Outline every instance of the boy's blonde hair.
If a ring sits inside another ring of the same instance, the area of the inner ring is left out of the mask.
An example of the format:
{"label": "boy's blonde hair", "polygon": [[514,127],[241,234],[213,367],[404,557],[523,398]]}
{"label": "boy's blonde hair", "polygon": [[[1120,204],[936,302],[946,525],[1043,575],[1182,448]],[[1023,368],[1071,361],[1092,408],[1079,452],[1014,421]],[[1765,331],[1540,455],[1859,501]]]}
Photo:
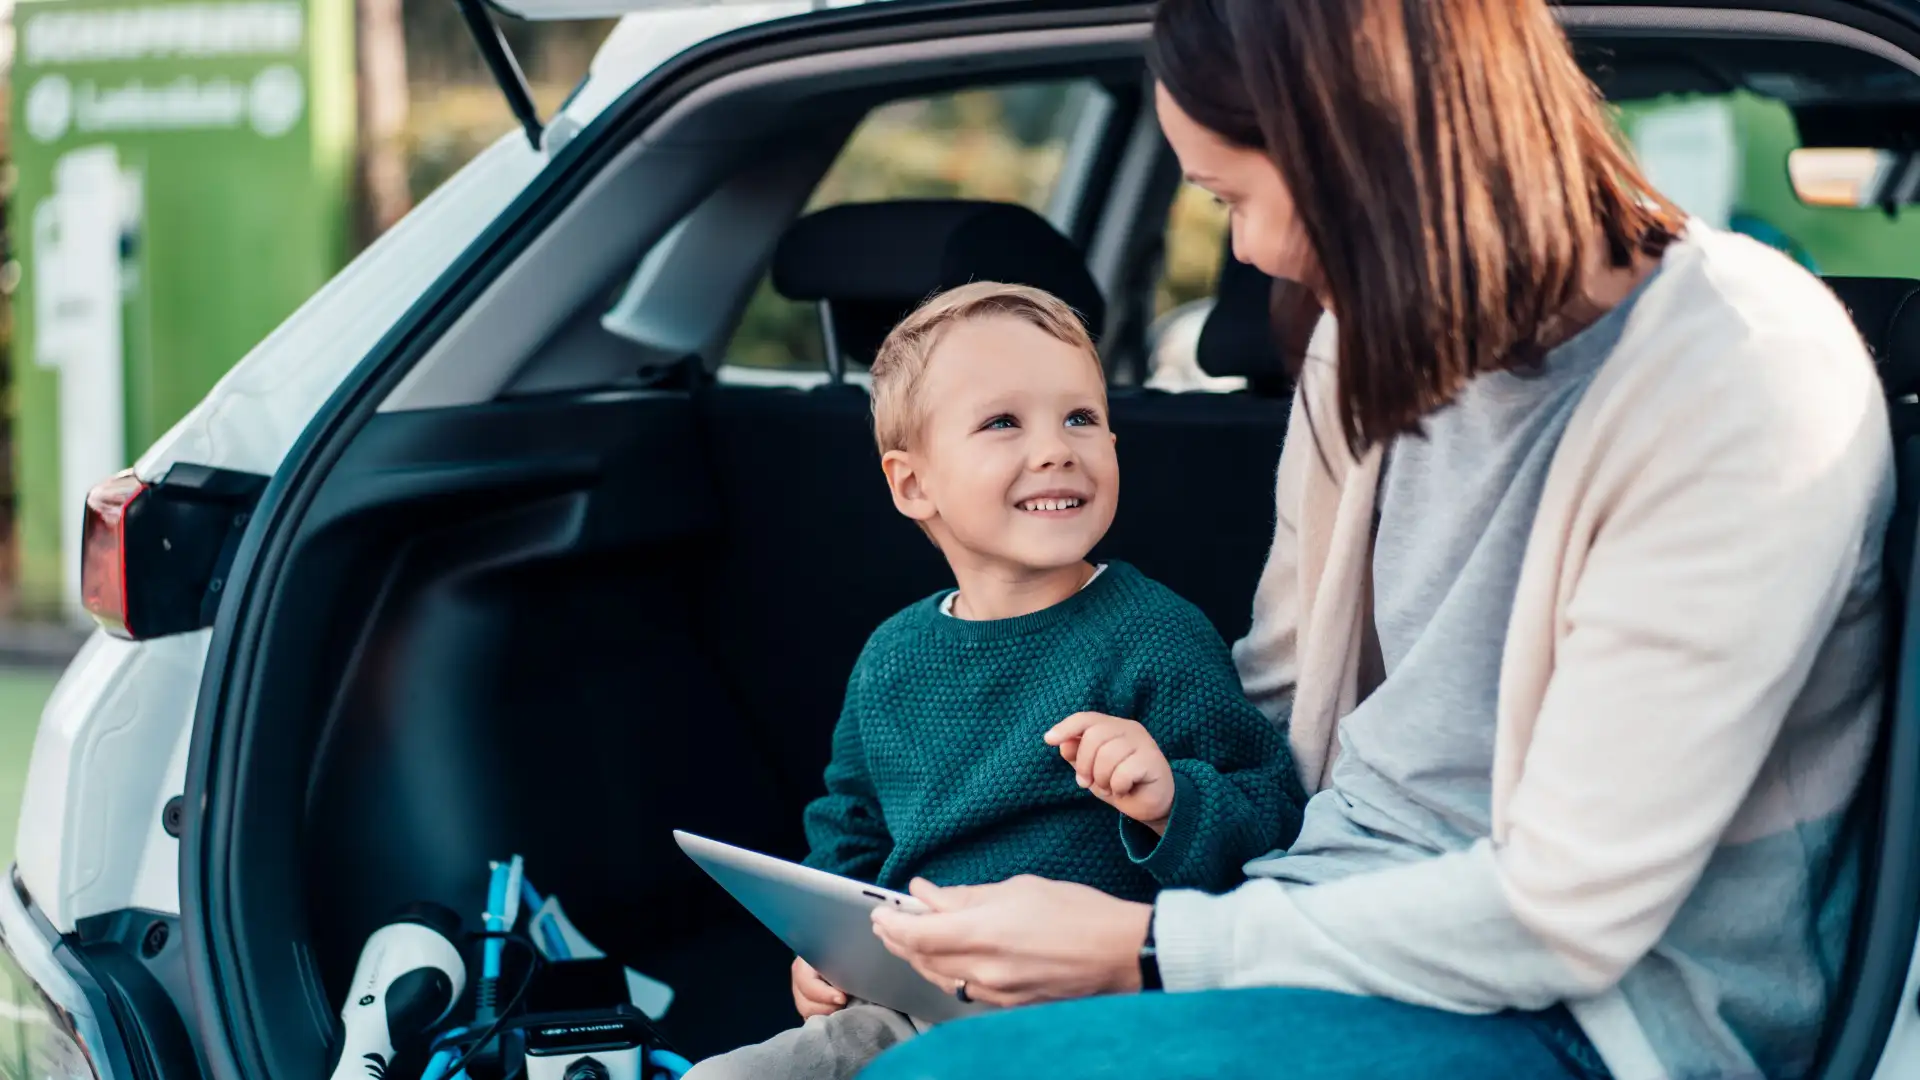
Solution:
{"label": "boy's blonde hair", "polygon": [[1074,310],[1054,295],[1028,286],[982,280],[951,289],[930,298],[894,328],[881,345],[872,366],[872,407],[876,440],[880,453],[908,449],[919,435],[926,411],[918,393],[932,354],[948,329],[966,321],[989,316],[1007,316],[1027,322],[1059,341],[1085,352],[1095,367],[1104,373],[1089,333]]}

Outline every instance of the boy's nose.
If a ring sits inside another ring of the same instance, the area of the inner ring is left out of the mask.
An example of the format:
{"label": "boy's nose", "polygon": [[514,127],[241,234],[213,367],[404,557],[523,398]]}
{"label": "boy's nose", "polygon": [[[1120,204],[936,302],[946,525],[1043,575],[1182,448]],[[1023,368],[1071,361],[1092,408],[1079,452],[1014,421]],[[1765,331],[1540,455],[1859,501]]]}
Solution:
{"label": "boy's nose", "polygon": [[1033,461],[1034,469],[1063,468],[1072,468],[1077,462],[1071,446],[1064,439],[1054,436],[1049,439],[1044,439],[1036,446]]}

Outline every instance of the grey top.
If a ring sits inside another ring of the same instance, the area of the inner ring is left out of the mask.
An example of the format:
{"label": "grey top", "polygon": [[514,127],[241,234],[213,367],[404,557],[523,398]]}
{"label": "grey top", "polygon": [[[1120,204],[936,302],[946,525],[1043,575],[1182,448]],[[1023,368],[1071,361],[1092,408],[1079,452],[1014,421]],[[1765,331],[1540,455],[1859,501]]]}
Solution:
{"label": "grey top", "polygon": [[1309,800],[1301,833],[1286,857],[1271,856],[1248,865],[1249,873],[1310,885],[1465,848],[1491,832],[1491,782],[1498,683],[1509,615],[1536,508],[1558,443],[1583,393],[1617,342],[1632,308],[1657,273],[1602,317],[1527,371],[1490,373],[1473,379],[1452,404],[1426,419],[1424,436],[1402,436],[1389,448],[1382,480],[1373,562],[1374,614],[1386,679],[1339,727],[1339,750],[1328,787]]}

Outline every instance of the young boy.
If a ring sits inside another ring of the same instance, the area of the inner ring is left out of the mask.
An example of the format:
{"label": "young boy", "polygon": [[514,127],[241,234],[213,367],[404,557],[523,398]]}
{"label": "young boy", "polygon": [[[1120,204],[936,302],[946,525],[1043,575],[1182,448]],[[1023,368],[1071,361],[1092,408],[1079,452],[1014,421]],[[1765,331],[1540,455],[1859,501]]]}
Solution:
{"label": "young boy", "polygon": [[[1292,841],[1304,801],[1283,734],[1244,699],[1224,643],[1200,611],[1124,563],[1091,566],[1086,557],[1112,523],[1119,491],[1114,435],[1107,426],[1104,374],[1086,330],[1064,303],[1038,290],[983,281],[938,295],[901,323],[884,342],[872,370],[875,433],[894,503],[944,552],[959,586],[908,607],[875,631],[856,664],[834,738],[825,794],[805,811],[811,866],[900,890],[916,875],[939,884],[986,883],[1026,873],[1081,883],[1143,901],[1165,888],[1225,889],[1239,879],[1242,863]],[[874,1055],[919,1030],[910,1017],[870,1003],[852,1001],[796,958],[791,987],[804,1026],[696,1066],[689,1080],[749,1077],[851,1078]]]}

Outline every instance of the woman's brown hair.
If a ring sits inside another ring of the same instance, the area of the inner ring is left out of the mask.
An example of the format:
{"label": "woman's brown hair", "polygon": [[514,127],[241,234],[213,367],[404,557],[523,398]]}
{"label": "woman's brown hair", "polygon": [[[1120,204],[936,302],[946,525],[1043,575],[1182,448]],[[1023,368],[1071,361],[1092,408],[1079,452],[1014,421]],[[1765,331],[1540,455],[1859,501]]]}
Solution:
{"label": "woman's brown hair", "polygon": [[1544,0],[1160,0],[1149,60],[1154,75],[1186,114],[1230,143],[1264,152],[1274,161],[1296,205],[1306,240],[1318,258],[1328,298],[1340,317],[1338,398],[1346,444],[1354,450],[1419,428],[1421,418],[1450,401],[1474,375],[1536,361],[1551,321],[1575,305],[1599,243],[1613,267],[1660,254],[1682,229],[1682,213],[1653,191],[1617,137],[1598,91],[1582,72]]}

